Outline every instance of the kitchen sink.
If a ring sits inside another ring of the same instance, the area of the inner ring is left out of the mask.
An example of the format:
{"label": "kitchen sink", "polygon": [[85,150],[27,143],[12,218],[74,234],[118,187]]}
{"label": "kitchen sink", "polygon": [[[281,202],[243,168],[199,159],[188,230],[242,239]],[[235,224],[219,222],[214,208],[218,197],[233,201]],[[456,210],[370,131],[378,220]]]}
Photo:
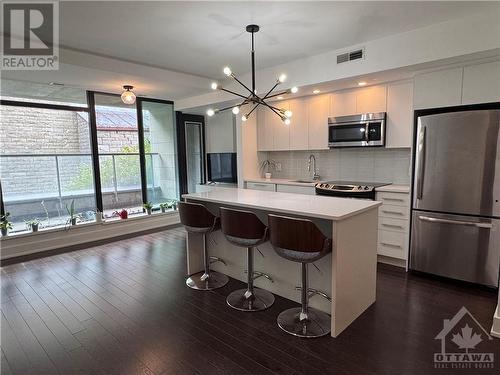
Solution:
{"label": "kitchen sink", "polygon": [[321,181],[317,180],[306,180],[301,179],[297,180],[291,180],[291,182],[302,183],[317,183]]}

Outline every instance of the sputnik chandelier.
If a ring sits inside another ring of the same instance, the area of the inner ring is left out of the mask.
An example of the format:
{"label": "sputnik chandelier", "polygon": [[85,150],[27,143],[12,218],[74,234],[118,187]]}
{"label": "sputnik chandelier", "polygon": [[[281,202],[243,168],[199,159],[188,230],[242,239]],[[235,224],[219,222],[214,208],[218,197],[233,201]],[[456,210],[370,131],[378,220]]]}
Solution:
{"label": "sputnik chandelier", "polygon": [[257,93],[255,86],[255,61],[254,38],[254,34],[259,31],[259,26],[251,24],[246,27],[247,32],[251,33],[251,60],[252,82],[252,87],[251,89],[238,79],[228,66],[224,67],[223,71],[225,75],[232,78],[242,86],[248,93],[247,95],[240,94],[236,92],[226,89],[216,82],[211,83],[211,88],[214,90],[219,90],[227,92],[242,98],[243,100],[240,104],[220,109],[213,109],[211,108],[207,110],[207,115],[212,116],[217,113],[231,109],[233,114],[237,115],[240,111],[240,107],[251,104],[254,106],[245,114],[241,116],[242,121],[246,121],[259,105],[265,106],[275,113],[287,126],[291,123],[292,111],[278,108],[266,102],[269,99],[286,94],[298,92],[298,88],[296,87],[276,93],[272,93],[278,86],[286,80],[286,75],[282,74],[278,77],[275,83],[269,91],[264,96],[260,97]]}

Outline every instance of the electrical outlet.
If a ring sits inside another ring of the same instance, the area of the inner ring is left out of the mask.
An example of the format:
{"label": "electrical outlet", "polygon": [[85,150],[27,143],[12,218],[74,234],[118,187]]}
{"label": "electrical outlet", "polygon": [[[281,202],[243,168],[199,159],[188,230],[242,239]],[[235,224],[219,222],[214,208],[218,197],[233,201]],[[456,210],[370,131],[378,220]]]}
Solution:
{"label": "electrical outlet", "polygon": [[282,170],[282,164],[278,162],[277,164],[276,162],[276,171],[278,171],[278,172]]}

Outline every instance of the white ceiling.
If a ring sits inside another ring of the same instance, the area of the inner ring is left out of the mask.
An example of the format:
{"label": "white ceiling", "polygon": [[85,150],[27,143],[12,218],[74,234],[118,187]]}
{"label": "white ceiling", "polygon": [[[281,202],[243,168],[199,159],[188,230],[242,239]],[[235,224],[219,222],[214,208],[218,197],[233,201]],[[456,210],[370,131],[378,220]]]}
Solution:
{"label": "white ceiling", "polygon": [[163,1],[106,2],[102,1],[82,2],[65,1],[60,3],[60,43],[70,48],[138,63],[206,77],[218,78],[222,75],[221,68],[228,63],[236,73],[246,73],[249,69],[250,37],[243,29],[249,22],[261,25],[261,30],[256,36],[257,68],[267,67],[330,50],[341,48],[451,19],[464,17],[477,12],[499,11],[498,2],[361,2],[357,1],[343,2],[260,2],[256,1],[236,2],[167,2]]}

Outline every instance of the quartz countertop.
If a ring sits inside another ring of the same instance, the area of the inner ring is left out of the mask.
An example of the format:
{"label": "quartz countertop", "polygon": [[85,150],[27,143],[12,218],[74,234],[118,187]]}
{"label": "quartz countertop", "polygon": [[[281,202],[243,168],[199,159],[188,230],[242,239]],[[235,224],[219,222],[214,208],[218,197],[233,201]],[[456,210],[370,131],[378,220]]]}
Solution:
{"label": "quartz countertop", "polygon": [[272,212],[297,215],[305,217],[317,218],[331,220],[342,220],[347,218],[369,210],[374,209],[381,205],[382,202],[356,199],[340,198],[325,196],[296,194],[288,193],[243,189],[217,189],[210,191],[183,195],[183,199],[208,202],[248,208],[259,209]]}
{"label": "quartz countertop", "polygon": [[388,185],[376,188],[376,191],[379,192],[390,192],[405,193],[409,193],[410,191],[410,186],[406,185],[401,185],[392,184]]}

